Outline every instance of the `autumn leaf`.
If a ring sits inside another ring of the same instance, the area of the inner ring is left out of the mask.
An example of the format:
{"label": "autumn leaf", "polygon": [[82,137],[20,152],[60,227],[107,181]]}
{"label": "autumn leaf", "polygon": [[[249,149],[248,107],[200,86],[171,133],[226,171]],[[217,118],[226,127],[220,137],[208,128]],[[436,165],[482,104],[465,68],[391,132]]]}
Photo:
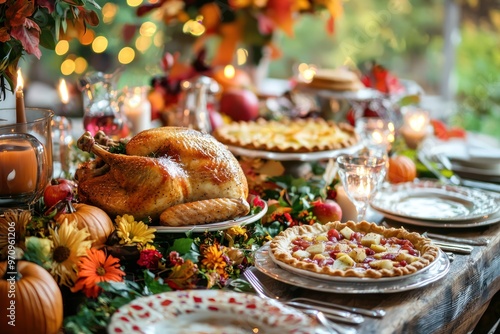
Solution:
{"label": "autumn leaf", "polygon": [[186,289],[195,287],[196,274],[198,271],[196,264],[189,260],[186,260],[183,264],[179,265],[175,265],[172,269],[172,271],[169,276],[164,281],[170,286],[176,289]]}
{"label": "autumn leaf", "polygon": [[53,12],[55,8],[55,1],[53,0],[37,0],[36,2],[38,6],[43,7],[48,9],[49,14]]}
{"label": "autumn leaf", "polygon": [[272,19],[275,25],[285,32],[288,36],[292,37],[294,35],[293,28],[293,22],[294,24],[293,15],[293,0],[269,0],[267,4],[266,13],[267,16]]}
{"label": "autumn leaf", "polygon": [[16,0],[13,4],[9,6],[5,12],[6,22],[12,27],[16,27],[21,26],[25,24],[25,19],[33,14],[34,10],[34,6],[32,2],[25,0]]}
{"label": "autumn leaf", "polygon": [[39,60],[41,56],[41,52],[39,48],[40,33],[40,29],[38,25],[33,21],[29,19],[25,18],[25,25],[13,27],[11,31],[11,36],[19,40],[27,53],[35,55]]}
{"label": "autumn leaf", "polygon": [[3,27],[1,28],[0,29],[0,42],[5,42],[10,40],[10,35],[7,27]]}

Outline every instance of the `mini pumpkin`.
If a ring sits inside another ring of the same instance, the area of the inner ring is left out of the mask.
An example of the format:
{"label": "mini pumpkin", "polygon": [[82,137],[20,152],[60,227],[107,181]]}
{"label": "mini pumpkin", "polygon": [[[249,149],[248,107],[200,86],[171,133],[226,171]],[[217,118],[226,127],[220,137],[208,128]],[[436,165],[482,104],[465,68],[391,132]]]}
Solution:
{"label": "mini pumpkin", "polygon": [[411,182],[416,178],[417,170],[415,162],[410,158],[406,156],[401,155],[389,158],[389,164],[387,176],[388,180],[392,183],[396,183]]}
{"label": "mini pumpkin", "polygon": [[[9,270],[7,270],[7,262],[0,262],[0,316],[2,320],[0,323],[0,333],[23,334],[27,333],[54,334],[58,332],[62,325],[63,321],[63,302],[61,292],[57,284],[49,272],[40,266],[34,263],[26,261],[20,261],[15,264],[16,268],[11,268],[12,262],[9,262]],[[9,273],[14,271],[16,274]]]}
{"label": "mini pumpkin", "polygon": [[59,214],[56,220],[58,223],[62,223],[67,217],[68,221],[76,220],[78,228],[88,227],[87,228],[90,234],[90,237],[93,241],[92,247],[100,248],[100,247],[104,246],[109,236],[115,229],[113,222],[106,212],[96,206],[80,203],[75,203],[67,202],[67,208],[68,212]]}

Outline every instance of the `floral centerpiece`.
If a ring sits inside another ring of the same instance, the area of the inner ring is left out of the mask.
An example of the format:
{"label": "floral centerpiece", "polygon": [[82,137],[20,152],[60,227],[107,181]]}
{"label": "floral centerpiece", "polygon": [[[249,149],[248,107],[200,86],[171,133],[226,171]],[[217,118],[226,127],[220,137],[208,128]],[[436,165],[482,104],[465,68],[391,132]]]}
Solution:
{"label": "floral centerpiece", "polygon": [[[244,269],[253,264],[252,253],[279,232],[291,226],[303,224],[312,224],[320,220],[315,216],[315,210],[326,197],[334,197],[333,187],[314,175],[308,180],[279,175],[269,178],[264,175],[263,161],[241,161],[252,188],[249,200],[252,215],[264,209],[266,201],[270,211],[258,222],[244,226],[236,226],[220,231],[176,234],[172,233],[158,233],[151,221],[137,221],[133,216],[125,214],[114,217],[103,216],[100,208],[77,202],[77,187],[72,182],[62,179],[50,186],[64,188],[63,199],[54,203],[54,198],[48,190],[32,214],[28,211],[7,211],[0,219],[0,262],[0,268],[15,256],[17,261],[27,261],[45,269],[62,292],[64,313],[64,332],[92,333],[104,331],[113,313],[121,306],[138,297],[173,290],[196,289],[232,288],[238,291],[248,290],[248,285],[238,278]],[[15,244],[8,239],[8,232],[15,225]],[[322,174],[325,170],[320,166],[315,166],[315,174]],[[62,305],[54,305],[55,310]]]}
{"label": "floral centerpiece", "polygon": [[4,97],[7,89],[15,87],[17,65],[20,59],[24,54],[33,55],[40,60],[42,54],[39,47],[42,46],[48,49],[54,49],[57,42],[67,29],[69,24],[78,29],[84,30],[87,25],[95,26],[100,22],[95,9],[100,9],[99,5],[93,0],[0,0],[0,101]]}

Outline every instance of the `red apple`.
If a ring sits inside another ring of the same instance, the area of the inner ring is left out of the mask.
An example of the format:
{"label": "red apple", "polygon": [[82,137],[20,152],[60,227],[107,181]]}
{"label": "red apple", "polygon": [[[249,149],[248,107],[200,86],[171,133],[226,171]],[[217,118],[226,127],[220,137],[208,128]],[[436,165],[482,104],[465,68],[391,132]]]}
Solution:
{"label": "red apple", "polygon": [[60,201],[68,198],[72,199],[74,189],[72,181],[67,180],[63,179],[53,179],[49,185],[45,188],[43,196],[45,205],[47,208],[51,208]]}
{"label": "red apple", "polygon": [[235,121],[249,121],[254,120],[259,117],[259,101],[255,93],[247,89],[231,88],[224,91],[221,96],[219,103],[219,112],[228,116]]}
{"label": "red apple", "polygon": [[327,199],[323,201],[312,202],[313,206],[312,211],[320,223],[325,224],[329,222],[337,221],[341,221],[342,217],[342,210],[340,206],[337,202],[332,200]]}

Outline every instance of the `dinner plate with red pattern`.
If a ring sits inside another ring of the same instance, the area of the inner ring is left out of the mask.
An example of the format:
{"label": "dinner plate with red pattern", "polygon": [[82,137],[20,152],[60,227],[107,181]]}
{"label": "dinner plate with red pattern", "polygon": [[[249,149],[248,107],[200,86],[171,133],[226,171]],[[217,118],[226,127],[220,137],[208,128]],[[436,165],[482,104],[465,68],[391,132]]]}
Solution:
{"label": "dinner plate with red pattern", "polygon": [[327,332],[321,327],[314,320],[303,313],[276,300],[261,298],[252,294],[217,290],[185,290],[168,292],[139,298],[120,308],[115,312],[108,327],[108,333],[174,334],[225,334],[261,333],[272,334],[326,334]]}

